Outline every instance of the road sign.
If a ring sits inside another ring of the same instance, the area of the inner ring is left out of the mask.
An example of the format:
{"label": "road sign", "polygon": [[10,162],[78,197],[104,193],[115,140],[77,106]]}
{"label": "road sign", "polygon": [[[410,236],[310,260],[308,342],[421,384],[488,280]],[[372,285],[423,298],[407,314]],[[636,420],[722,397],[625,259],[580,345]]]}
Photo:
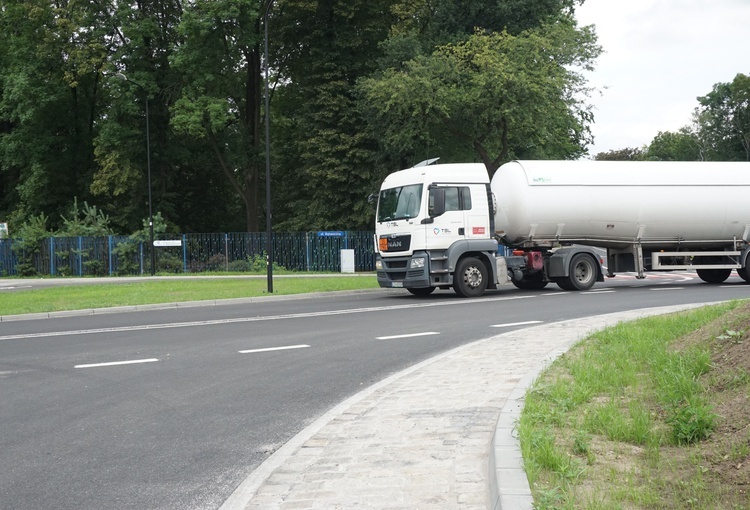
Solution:
{"label": "road sign", "polygon": [[157,247],[177,247],[182,246],[182,241],[180,240],[155,240],[154,242],[154,246]]}

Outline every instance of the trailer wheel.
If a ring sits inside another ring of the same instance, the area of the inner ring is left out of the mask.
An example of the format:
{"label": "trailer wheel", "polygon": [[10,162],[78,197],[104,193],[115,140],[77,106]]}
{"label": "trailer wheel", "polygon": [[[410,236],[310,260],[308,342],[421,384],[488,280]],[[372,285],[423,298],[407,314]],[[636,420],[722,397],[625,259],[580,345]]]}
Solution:
{"label": "trailer wheel", "polygon": [[562,286],[558,281],[558,285],[565,290],[574,290],[585,291],[591,289],[596,281],[598,271],[594,259],[589,255],[582,253],[577,253],[571,260],[570,264],[569,275]]}
{"label": "trailer wheel", "polygon": [[459,261],[454,276],[454,282],[453,286],[455,293],[462,297],[476,297],[481,295],[487,287],[488,281],[488,274],[486,266],[478,259],[474,257],[467,257]]}
{"label": "trailer wheel", "polygon": [[737,269],[737,271],[738,275],[746,282],[750,283],[750,267],[745,267]]}
{"label": "trailer wheel", "polygon": [[696,271],[699,278],[707,283],[716,284],[722,283],[729,277],[731,273],[731,269],[697,269]]}
{"label": "trailer wheel", "polygon": [[407,288],[406,290],[412,294],[416,296],[422,297],[427,296],[434,292],[435,288],[436,287],[425,287],[421,288]]}

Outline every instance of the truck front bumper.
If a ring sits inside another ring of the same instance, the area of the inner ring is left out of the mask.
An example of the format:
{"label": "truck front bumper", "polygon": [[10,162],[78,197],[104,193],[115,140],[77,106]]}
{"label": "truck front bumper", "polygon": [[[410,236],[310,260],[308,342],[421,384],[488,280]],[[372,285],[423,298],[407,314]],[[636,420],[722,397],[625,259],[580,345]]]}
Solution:
{"label": "truck front bumper", "polygon": [[380,286],[384,288],[423,288],[431,286],[430,280],[429,267],[430,262],[428,254],[424,252],[415,252],[412,256],[402,257],[392,257],[384,258],[377,255],[376,262],[376,268],[377,280]]}

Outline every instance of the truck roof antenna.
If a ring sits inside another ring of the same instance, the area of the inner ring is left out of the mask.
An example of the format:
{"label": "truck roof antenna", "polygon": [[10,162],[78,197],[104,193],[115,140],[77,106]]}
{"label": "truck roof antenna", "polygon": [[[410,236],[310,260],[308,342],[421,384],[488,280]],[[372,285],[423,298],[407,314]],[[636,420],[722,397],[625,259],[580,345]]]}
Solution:
{"label": "truck roof antenna", "polygon": [[412,168],[416,168],[430,165],[434,163],[440,159],[441,158],[431,158],[433,159],[428,159],[421,162],[413,166],[415,167]]}

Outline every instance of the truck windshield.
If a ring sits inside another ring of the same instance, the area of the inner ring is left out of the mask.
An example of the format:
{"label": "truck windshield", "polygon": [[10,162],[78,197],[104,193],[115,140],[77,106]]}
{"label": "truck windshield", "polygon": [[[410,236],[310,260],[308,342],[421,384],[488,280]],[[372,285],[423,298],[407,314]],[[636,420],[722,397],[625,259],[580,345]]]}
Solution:
{"label": "truck windshield", "polygon": [[383,190],[380,193],[378,208],[378,222],[392,221],[416,217],[419,213],[421,204],[422,188],[421,184],[410,185]]}

